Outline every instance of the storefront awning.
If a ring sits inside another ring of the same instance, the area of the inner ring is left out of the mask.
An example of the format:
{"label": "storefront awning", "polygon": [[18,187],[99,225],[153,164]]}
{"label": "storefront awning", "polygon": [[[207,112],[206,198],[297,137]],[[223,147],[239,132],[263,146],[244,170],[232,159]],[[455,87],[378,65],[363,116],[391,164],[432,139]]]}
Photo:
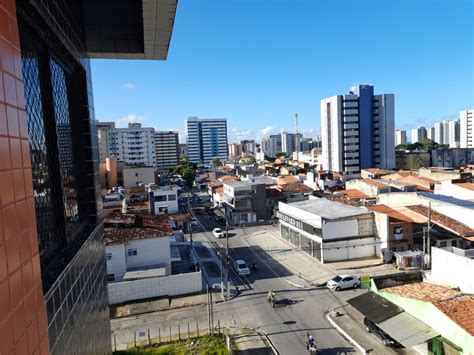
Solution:
{"label": "storefront awning", "polygon": [[440,335],[430,327],[413,316],[405,312],[403,312],[376,325],[398,342],[407,348],[423,343]]}

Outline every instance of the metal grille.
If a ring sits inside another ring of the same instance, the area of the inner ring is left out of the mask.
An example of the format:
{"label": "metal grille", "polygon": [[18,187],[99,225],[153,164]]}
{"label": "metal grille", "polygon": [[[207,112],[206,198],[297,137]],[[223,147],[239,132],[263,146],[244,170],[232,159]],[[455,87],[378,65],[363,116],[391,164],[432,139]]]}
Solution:
{"label": "metal grille", "polygon": [[74,230],[79,222],[79,215],[75,174],[74,169],[74,160],[72,144],[71,127],[69,113],[68,92],[66,82],[66,74],[64,69],[53,59],[50,60],[51,79],[54,107],[54,111],[56,127],[57,142],[59,154],[60,171],[62,182],[63,196],[66,220],[66,233],[69,237]]}

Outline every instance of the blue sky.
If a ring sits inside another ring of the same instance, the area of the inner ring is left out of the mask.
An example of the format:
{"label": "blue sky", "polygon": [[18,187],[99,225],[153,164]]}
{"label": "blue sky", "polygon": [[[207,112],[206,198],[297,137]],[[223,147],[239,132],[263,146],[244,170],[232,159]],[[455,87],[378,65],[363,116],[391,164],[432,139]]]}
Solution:
{"label": "blue sky", "polygon": [[183,132],[185,117],[194,116],[207,118],[228,117],[229,140],[255,138],[284,129],[293,129],[293,112],[299,112],[300,126],[306,136],[314,136],[320,129],[319,101],[323,98],[347,92],[350,85],[358,82],[374,84],[376,93],[395,93],[396,127],[406,129],[419,125],[428,126],[441,119],[458,117],[460,110],[474,107],[474,64],[473,1],[466,0],[180,0],[167,61],[92,60],[96,118],[105,121],[115,121],[122,126],[132,120],[163,130],[178,129]]}

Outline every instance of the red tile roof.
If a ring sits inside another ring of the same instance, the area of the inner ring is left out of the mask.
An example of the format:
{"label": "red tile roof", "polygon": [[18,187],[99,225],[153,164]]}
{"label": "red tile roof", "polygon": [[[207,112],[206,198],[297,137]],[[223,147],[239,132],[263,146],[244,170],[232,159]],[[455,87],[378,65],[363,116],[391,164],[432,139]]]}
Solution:
{"label": "red tile roof", "polygon": [[368,209],[375,212],[382,213],[386,214],[387,215],[391,218],[396,220],[397,221],[410,223],[414,221],[405,215],[383,204],[379,204],[381,205],[375,205],[367,206]]}
{"label": "red tile roof", "polygon": [[473,191],[474,191],[474,184],[472,183],[455,183],[455,185],[456,185],[463,188]]}
{"label": "red tile roof", "polygon": [[410,298],[422,301],[435,303],[436,302],[446,300],[456,296],[461,295],[461,292],[453,288],[441,285],[433,284],[425,282],[418,282],[416,283],[409,283],[405,284],[381,289],[381,291],[385,292],[389,292],[398,295],[398,296]]}
{"label": "red tile roof", "polygon": [[387,188],[390,186],[386,184],[381,182],[374,179],[366,178],[362,179],[360,179],[364,182],[371,185],[376,187]]}
{"label": "red tile roof", "polygon": [[[435,211],[431,209],[431,221],[445,229],[450,231],[462,237],[467,240],[474,241],[474,230],[468,226],[452,218]],[[428,217],[429,211],[427,207],[422,205],[416,205],[412,206],[405,206],[409,209],[425,217]]]}
{"label": "red tile roof", "polygon": [[215,182],[208,184],[208,187],[216,187],[223,186],[223,182],[221,181],[217,181],[219,182]]}
{"label": "red tile roof", "polygon": [[465,295],[452,298],[448,300],[440,301],[436,303],[436,307],[439,309],[462,328],[466,330],[471,336],[474,336],[474,297],[471,295]]}
{"label": "red tile roof", "polygon": [[370,197],[359,190],[355,189],[348,189],[346,190],[340,190],[336,192],[341,193],[350,198],[359,199],[366,199]]}
{"label": "red tile roof", "polygon": [[390,173],[388,171],[376,168],[367,168],[365,169],[361,169],[363,170],[373,174],[382,175],[386,175]]}
{"label": "red tile roof", "polygon": [[306,192],[308,193],[313,191],[314,190],[307,186],[302,183],[294,183],[290,184],[279,185],[276,187],[279,191],[284,192]]}

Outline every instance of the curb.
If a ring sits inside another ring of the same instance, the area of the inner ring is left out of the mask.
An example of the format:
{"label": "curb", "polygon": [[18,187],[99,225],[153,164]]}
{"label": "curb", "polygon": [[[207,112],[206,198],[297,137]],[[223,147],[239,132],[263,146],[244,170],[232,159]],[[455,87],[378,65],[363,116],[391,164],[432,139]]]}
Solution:
{"label": "curb", "polygon": [[288,280],[284,280],[284,281],[293,286],[299,288],[305,288],[305,286],[299,285],[292,282]]}
{"label": "curb", "polygon": [[339,326],[336,323],[329,315],[329,312],[325,314],[325,316],[329,323],[340,333],[352,344],[363,354],[368,354],[368,348],[367,350],[365,349],[359,344],[345,331]]}
{"label": "curb", "polygon": [[279,355],[279,353],[278,351],[269,338],[267,334],[263,333],[264,332],[257,331],[257,332],[260,336],[264,336],[266,340],[270,346],[274,354],[275,355]]}

